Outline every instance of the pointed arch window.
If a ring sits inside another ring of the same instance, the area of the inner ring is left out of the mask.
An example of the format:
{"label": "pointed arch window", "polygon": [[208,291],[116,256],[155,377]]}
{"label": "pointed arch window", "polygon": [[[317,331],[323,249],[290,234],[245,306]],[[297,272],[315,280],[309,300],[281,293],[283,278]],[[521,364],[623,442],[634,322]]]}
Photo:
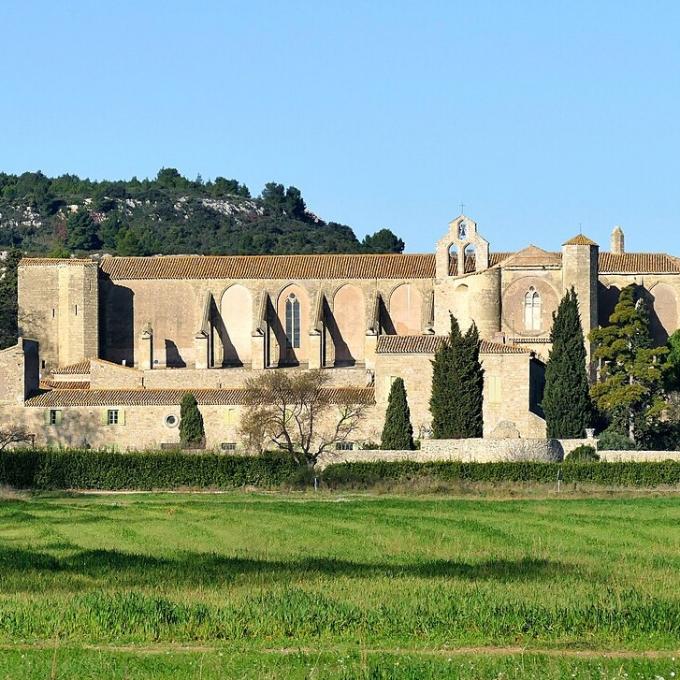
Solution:
{"label": "pointed arch window", "polygon": [[291,293],[286,300],[285,311],[285,327],[286,335],[289,345],[293,348],[300,348],[300,303],[295,294]]}
{"label": "pointed arch window", "polygon": [[525,328],[526,330],[535,331],[541,330],[541,299],[539,294],[533,286],[531,286],[525,295],[524,302],[524,312]]}

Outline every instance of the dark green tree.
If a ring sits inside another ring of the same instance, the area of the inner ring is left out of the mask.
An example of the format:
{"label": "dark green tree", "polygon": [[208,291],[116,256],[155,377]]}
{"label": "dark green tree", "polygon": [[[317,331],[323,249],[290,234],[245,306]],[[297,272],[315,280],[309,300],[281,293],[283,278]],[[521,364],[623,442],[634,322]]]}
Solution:
{"label": "dark green tree", "polygon": [[86,209],[82,208],[69,216],[67,222],[67,238],[66,245],[73,250],[94,250],[100,247],[101,243],[98,233],[98,227]]}
{"label": "dark green tree", "polygon": [[204,442],[205,434],[203,419],[194,396],[192,393],[186,393],[182,399],[180,409],[180,424],[179,428],[181,445],[186,448],[202,446]]}
{"label": "dark green tree", "polygon": [[437,439],[471,438],[483,436],[483,370],[479,360],[480,342],[478,330],[473,323],[464,336],[461,332],[459,325],[454,316],[450,314],[451,328],[449,335],[436,351],[433,366],[432,390],[430,400],[433,436]]}
{"label": "dark green tree", "polygon": [[456,404],[460,382],[460,373],[454,357],[459,350],[463,340],[459,325],[454,316],[450,315],[451,330],[448,336],[437,349],[432,364],[433,369],[431,394],[430,399],[430,410],[432,418],[432,437],[438,439],[457,438],[462,426],[458,418],[459,414]]}
{"label": "dark green tree", "polygon": [[669,338],[667,342],[667,346],[669,351],[667,359],[668,369],[666,376],[666,390],[669,392],[680,392],[680,330],[676,330]]}
{"label": "dark green tree", "polygon": [[124,229],[124,224],[122,219],[117,212],[112,212],[100,223],[99,235],[102,247],[113,251],[116,247],[118,234]]}
{"label": "dark green tree", "polygon": [[664,384],[666,380],[668,347],[654,347],[650,329],[649,315],[645,301],[636,285],[632,284],[621,291],[618,302],[609,320],[609,325],[591,331],[591,339],[595,347],[593,355],[599,363],[599,380],[591,387],[591,395],[597,407],[609,417],[612,428],[636,441],[644,430],[657,424],[666,406]]}
{"label": "dark green tree", "polygon": [[405,245],[404,241],[396,236],[391,230],[384,228],[377,231],[372,235],[366,235],[361,243],[361,250],[368,253],[399,253],[403,252]]}
{"label": "dark green tree", "polygon": [[576,292],[573,287],[563,298],[553,316],[553,322],[550,339],[552,346],[546,367],[545,378],[545,389],[542,404],[547,426],[547,437],[552,438],[582,438],[585,434],[585,428],[590,424],[592,412],[586,363],[586,352]]}
{"label": "dark green tree", "polygon": [[414,450],[413,429],[410,420],[410,410],[408,404],[407,395],[403,379],[399,377],[392,382],[381,440],[381,450]]}
{"label": "dark green tree", "polygon": [[461,410],[460,416],[461,428],[461,438],[483,438],[483,398],[484,372],[479,359],[480,347],[480,338],[476,324],[472,324],[463,337],[460,356],[460,372],[461,378],[459,406]]}
{"label": "dark green tree", "polygon": [[117,255],[124,256],[140,256],[145,254],[144,249],[136,232],[134,229],[124,228],[117,233],[115,240]]}
{"label": "dark green tree", "polygon": [[18,322],[17,315],[18,311],[17,298],[17,274],[18,264],[21,257],[21,252],[15,249],[11,249],[5,261],[0,262],[0,269],[2,273],[0,277],[0,350],[16,344],[18,335]]}

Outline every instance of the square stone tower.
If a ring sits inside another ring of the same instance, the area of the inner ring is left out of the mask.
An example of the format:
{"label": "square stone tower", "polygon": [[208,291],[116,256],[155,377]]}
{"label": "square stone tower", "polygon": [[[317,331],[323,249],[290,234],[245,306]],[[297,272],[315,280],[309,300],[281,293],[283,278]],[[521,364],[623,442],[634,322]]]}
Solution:
{"label": "square stone tower", "polygon": [[563,244],[562,249],[562,269],[563,289],[565,293],[573,287],[577,293],[580,311],[581,321],[585,338],[585,344],[589,362],[591,353],[591,345],[588,338],[591,330],[598,326],[598,284],[599,262],[599,245],[584,235],[580,234]]}
{"label": "square stone tower", "polygon": [[43,374],[55,368],[98,357],[99,319],[98,264],[92,260],[35,258],[21,261],[18,272],[18,297],[20,334],[24,337],[38,340]]}

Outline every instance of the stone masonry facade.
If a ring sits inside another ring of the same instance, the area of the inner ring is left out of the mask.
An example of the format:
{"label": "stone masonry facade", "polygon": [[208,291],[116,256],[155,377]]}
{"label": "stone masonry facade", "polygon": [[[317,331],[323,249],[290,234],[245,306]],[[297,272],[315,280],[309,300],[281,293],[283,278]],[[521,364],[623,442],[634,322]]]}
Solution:
{"label": "stone masonry facade", "polygon": [[329,398],[346,398],[348,390],[367,405],[367,416],[351,442],[356,446],[379,439],[391,384],[396,377],[404,378],[416,436],[427,441],[431,424],[429,409],[432,357],[448,331],[453,313],[464,329],[476,322],[483,340],[480,354],[484,369],[484,435],[488,442],[511,439],[541,440],[546,433],[540,406],[553,312],[567,289],[576,288],[585,333],[607,321],[621,289],[635,282],[649,298],[655,335],[661,343],[679,326],[680,259],[666,254],[626,253],[622,230],[614,229],[610,251],[601,252],[597,244],[581,234],[565,242],[559,251],[547,251],[532,245],[516,253],[494,252],[473,220],[462,214],[450,223],[433,254],[252,256],[202,256],[106,257],[100,260],[27,258],[19,266],[19,318],[21,338],[17,346],[0,352],[0,418],[27,428],[41,444],[139,449],[178,444],[179,400],[188,390],[196,394],[205,422],[208,448],[239,449],[238,427],[243,407],[245,379],[264,371],[321,369],[329,373]]}

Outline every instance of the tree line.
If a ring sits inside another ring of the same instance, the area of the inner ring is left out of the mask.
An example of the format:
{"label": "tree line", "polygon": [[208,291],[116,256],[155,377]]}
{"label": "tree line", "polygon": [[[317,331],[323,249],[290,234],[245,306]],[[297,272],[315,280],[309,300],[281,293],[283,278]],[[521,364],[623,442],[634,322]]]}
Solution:
{"label": "tree line", "polygon": [[103,251],[118,255],[185,254],[270,254],[356,252],[403,252],[404,243],[388,229],[381,229],[359,241],[350,226],[331,221],[324,221],[309,211],[299,188],[268,182],[258,196],[252,196],[248,187],[237,180],[220,177],[205,181],[199,176],[193,180],[183,177],[175,168],[162,168],[153,179],[94,181],[67,174],[52,179],[40,172],[27,172],[20,175],[0,173],[0,246],[15,246],[29,252],[63,257],[75,253]]}

